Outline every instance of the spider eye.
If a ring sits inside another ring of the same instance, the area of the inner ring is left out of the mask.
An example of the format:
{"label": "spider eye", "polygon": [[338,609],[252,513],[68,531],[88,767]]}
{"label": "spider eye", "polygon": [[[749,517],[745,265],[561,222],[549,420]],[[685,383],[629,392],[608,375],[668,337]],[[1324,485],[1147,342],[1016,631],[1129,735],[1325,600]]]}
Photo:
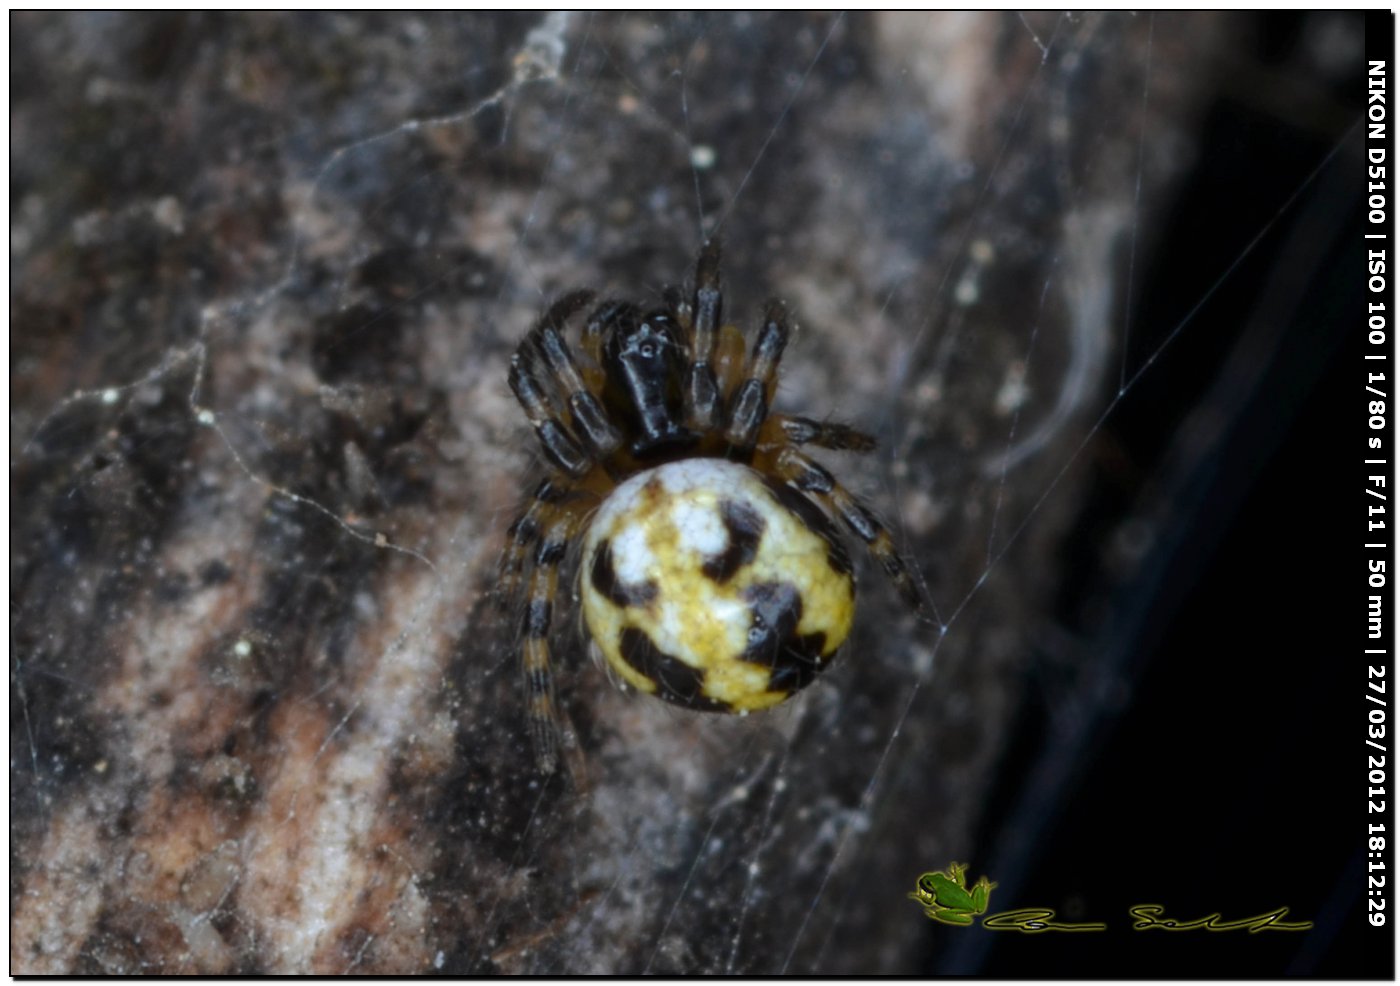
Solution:
{"label": "spider eye", "polygon": [[656,344],[649,342],[644,342],[639,347],[638,351],[640,356],[645,359],[651,359],[655,357],[657,350]]}

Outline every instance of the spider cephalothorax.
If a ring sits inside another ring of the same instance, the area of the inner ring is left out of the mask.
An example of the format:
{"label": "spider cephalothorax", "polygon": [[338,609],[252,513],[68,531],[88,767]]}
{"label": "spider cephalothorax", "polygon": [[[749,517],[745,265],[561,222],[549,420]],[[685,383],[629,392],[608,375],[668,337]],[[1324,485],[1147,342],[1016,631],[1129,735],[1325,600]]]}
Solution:
{"label": "spider cephalothorax", "polygon": [[593,300],[590,291],[573,292],[552,305],[514,353],[508,382],[532,424],[551,470],[510,530],[502,565],[501,598],[522,596],[521,648],[535,749],[542,771],[555,769],[558,728],[549,658],[549,639],[561,565],[571,544],[584,537],[576,572],[582,612],[592,652],[633,687],[685,708],[742,713],[781,703],[827,667],[849,632],[855,613],[855,578],[837,524],[866,544],[909,605],[919,607],[919,592],[887,529],[822,466],[802,453],[801,445],[869,453],[875,440],[847,425],[770,413],[779,362],[791,331],[782,304],[770,301],[751,348],[737,327],[722,323],[718,242],[710,241],[699,254],[692,297],[669,293],[663,305],[648,311],[627,302],[604,301],[583,320],[576,354],[564,336],[569,322]]}

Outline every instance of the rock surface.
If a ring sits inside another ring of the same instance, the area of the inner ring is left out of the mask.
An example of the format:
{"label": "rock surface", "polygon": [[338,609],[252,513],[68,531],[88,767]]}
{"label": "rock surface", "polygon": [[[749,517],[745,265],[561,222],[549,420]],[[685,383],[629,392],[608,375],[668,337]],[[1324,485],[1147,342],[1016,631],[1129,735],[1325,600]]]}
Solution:
{"label": "rock surface", "polygon": [[[908,972],[915,970],[926,922],[905,896],[922,868],[967,854],[1018,687],[1018,668],[1060,576],[1054,548],[1075,500],[1075,473],[1059,478],[1104,402],[1125,288],[1123,250],[1193,154],[1191,120],[1221,31],[1214,17],[1102,15],[646,16],[23,14],[12,19],[11,970],[16,973]],[[532,773],[511,633],[482,601],[535,454],[504,377],[510,353],[545,301],[577,285],[644,300],[685,279],[704,231],[724,234],[728,316],[748,326],[769,294],[786,299],[801,328],[786,360],[780,405],[873,428],[883,444],[873,464],[829,459],[892,523],[927,584],[936,615],[916,620],[868,568],[854,641],[842,666],[780,712],[741,719],[685,714],[619,691],[572,646],[559,657],[561,698],[580,734],[587,777],[542,781]]]}

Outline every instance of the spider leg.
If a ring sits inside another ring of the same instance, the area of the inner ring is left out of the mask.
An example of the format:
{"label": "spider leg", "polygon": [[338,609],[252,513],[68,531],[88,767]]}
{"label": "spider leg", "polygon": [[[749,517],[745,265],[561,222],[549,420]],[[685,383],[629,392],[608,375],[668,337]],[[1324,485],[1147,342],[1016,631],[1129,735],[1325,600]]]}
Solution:
{"label": "spider leg", "polygon": [[532,344],[565,399],[573,428],[595,458],[607,457],[622,444],[622,435],[609,420],[597,396],[587,384],[564,337],[563,329],[569,317],[592,300],[592,292],[579,291],[564,297],[548,310],[524,342],[521,348]]}
{"label": "spider leg", "polygon": [[836,514],[847,529],[864,543],[906,603],[918,612],[926,609],[910,566],[896,548],[889,530],[852,494],[837,481],[828,470],[796,450],[786,447],[777,456],[774,467],[780,477]]}
{"label": "spider leg", "polygon": [[721,247],[717,237],[706,242],[697,260],[694,297],[689,309],[690,364],[684,386],[685,421],[688,428],[698,432],[707,432],[714,428],[720,409],[720,393],[713,363],[722,314],[722,295],[719,282]]}
{"label": "spider leg", "polygon": [[606,325],[629,309],[635,310],[635,306],[628,302],[612,299],[605,299],[591,312],[581,328],[580,337],[581,347],[597,369],[601,383],[603,355],[602,350]]}
{"label": "spider leg", "polygon": [[514,600],[519,589],[520,581],[526,574],[533,549],[540,536],[541,526],[554,503],[560,502],[563,493],[555,480],[545,479],[535,488],[530,502],[507,530],[507,541],[499,565],[497,583],[493,591],[499,606],[504,607]]}
{"label": "spider leg", "polygon": [[548,461],[558,470],[576,479],[582,478],[592,467],[592,462],[557,415],[543,380],[527,354],[518,351],[512,360],[508,378],[509,385],[534,428],[538,439]]}
{"label": "spider leg", "polygon": [[809,445],[826,449],[867,453],[874,450],[877,444],[873,436],[844,423],[827,421],[818,421],[805,417],[776,414],[770,416],[764,423],[760,431],[759,446],[765,448],[783,445]]}
{"label": "spider leg", "polygon": [[550,514],[536,545],[528,581],[521,623],[521,662],[528,700],[529,727],[537,764],[541,774],[552,774],[557,767],[560,730],[560,716],[556,705],[550,661],[549,637],[558,582],[559,566],[584,514],[576,510],[548,505],[544,513]]}
{"label": "spider leg", "polygon": [[[593,466],[595,458],[620,445],[621,438],[607,419],[596,397],[587,389],[563,339],[559,326],[592,298],[591,292],[574,292],[552,305],[517,349],[511,361],[508,383],[535,430],[544,453],[553,466],[577,480],[585,476]],[[564,394],[572,423],[582,439],[562,420],[551,389],[550,379]]]}
{"label": "spider leg", "polygon": [[769,405],[776,387],[777,368],[790,335],[790,331],[785,308],[780,301],[772,300],[766,307],[763,325],[751,349],[744,367],[743,378],[734,391],[730,401],[724,433],[726,441],[739,448],[754,448],[760,426],[768,416]]}

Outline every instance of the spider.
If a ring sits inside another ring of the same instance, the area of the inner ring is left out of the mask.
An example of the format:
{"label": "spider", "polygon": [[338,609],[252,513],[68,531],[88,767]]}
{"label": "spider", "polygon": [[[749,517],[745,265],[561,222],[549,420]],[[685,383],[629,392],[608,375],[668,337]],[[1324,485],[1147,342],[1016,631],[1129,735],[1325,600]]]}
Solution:
{"label": "spider", "polygon": [[508,531],[497,588],[502,600],[523,598],[519,649],[528,694],[530,730],[539,770],[548,775],[556,768],[559,727],[550,665],[550,634],[562,563],[583,535],[577,565],[577,590],[591,653],[635,689],[689,709],[742,714],[776,705],[805,686],[830,664],[854,621],[856,580],[837,522],[866,545],[911,609],[922,609],[916,582],[885,526],[823,467],[801,451],[806,446],[868,454],[875,438],[846,424],[770,412],[779,362],[792,330],[783,304],[769,300],[751,348],[737,327],[721,322],[720,243],[712,238],[698,255],[691,298],[668,289],[660,306],[647,310],[626,301],[604,300],[582,321],[577,356],[566,338],[567,325],[595,298],[591,291],[573,291],[551,305],[516,349],[507,380],[537,435],[550,471]]}

